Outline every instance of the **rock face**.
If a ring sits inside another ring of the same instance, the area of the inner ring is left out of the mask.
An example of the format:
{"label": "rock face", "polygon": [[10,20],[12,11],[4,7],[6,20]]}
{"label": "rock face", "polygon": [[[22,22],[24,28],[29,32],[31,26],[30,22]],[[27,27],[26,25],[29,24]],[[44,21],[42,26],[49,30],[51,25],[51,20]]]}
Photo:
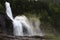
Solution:
{"label": "rock face", "polygon": [[9,35],[4,34],[0,34],[0,40],[46,40],[46,38],[38,36],[20,36],[20,37]]}

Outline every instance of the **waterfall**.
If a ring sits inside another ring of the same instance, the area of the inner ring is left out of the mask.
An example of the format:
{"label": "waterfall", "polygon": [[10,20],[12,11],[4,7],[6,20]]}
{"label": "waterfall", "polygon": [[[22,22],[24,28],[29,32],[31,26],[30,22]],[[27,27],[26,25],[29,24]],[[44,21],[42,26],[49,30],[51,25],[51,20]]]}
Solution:
{"label": "waterfall", "polygon": [[22,26],[21,22],[14,19],[12,13],[11,9],[10,4],[9,2],[5,2],[6,9],[6,13],[9,18],[14,22],[12,22],[13,24],[13,32],[15,36],[23,36]]}
{"label": "waterfall", "polygon": [[13,19],[13,17],[10,5],[8,2],[5,2],[6,10],[7,15],[12,21]]}
{"label": "waterfall", "polygon": [[31,24],[33,28],[34,33],[33,36],[35,35],[40,36],[44,36],[45,35],[42,31],[40,27],[41,24],[39,18],[36,18],[34,17],[30,19],[31,23]]}
{"label": "waterfall", "polygon": [[26,16],[22,15],[23,16],[16,16],[15,19],[16,20],[20,21],[22,25],[22,28],[24,24],[24,26],[27,30],[27,34],[23,35],[26,36],[24,35],[29,36],[33,35],[33,31],[32,27],[29,22],[28,18]]}
{"label": "waterfall", "polygon": [[[37,21],[35,20],[35,21],[31,21],[31,23],[27,17],[23,15],[22,16],[16,16],[14,19],[12,14],[11,7],[10,7],[10,3],[9,2],[5,2],[5,6],[6,6],[6,14],[7,14],[7,16],[12,20],[12,23],[13,23],[13,33],[15,36],[33,36],[33,35],[44,35],[41,33],[41,30],[39,28],[40,23],[39,23],[40,21]],[[23,32],[24,31],[23,26],[27,31]],[[24,33],[27,32],[27,33]],[[33,25],[33,24],[35,24]],[[33,23],[34,22],[34,23]],[[35,25],[35,26],[34,25]]]}

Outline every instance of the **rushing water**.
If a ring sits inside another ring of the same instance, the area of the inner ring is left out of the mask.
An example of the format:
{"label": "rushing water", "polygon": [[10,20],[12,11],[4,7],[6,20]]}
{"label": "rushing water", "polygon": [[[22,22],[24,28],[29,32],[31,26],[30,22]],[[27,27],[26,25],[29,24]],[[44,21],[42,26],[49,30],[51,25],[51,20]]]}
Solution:
{"label": "rushing water", "polygon": [[8,2],[5,2],[6,10],[7,15],[12,21],[13,19],[13,17],[10,5]]}
{"label": "rushing water", "polygon": [[[23,27],[26,29],[27,33],[26,34],[24,33],[22,34],[28,35],[26,36],[34,34],[33,33],[33,31],[29,22],[26,16],[22,15],[23,16],[16,16],[15,19],[16,20],[20,22],[22,26]],[[23,29],[23,30],[24,30],[25,29]]]}
{"label": "rushing water", "polygon": [[[39,19],[37,22],[37,20],[33,21],[30,22],[28,18],[27,17],[23,15],[21,16],[16,16],[14,19],[13,17],[10,5],[10,3],[6,2],[5,1],[6,9],[6,13],[9,18],[14,22],[12,22],[13,24],[13,32],[15,36],[28,36],[39,35],[43,36],[43,35],[39,27],[40,23]],[[34,22],[34,23],[33,24],[33,22]]]}

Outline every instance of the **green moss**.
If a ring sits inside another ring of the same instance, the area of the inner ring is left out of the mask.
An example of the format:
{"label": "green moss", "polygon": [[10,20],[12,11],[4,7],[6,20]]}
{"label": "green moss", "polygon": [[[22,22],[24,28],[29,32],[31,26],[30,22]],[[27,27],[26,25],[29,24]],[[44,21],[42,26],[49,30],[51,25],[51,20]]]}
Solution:
{"label": "green moss", "polygon": [[58,37],[52,33],[47,33],[46,36],[47,39],[45,40],[59,40],[59,37]]}

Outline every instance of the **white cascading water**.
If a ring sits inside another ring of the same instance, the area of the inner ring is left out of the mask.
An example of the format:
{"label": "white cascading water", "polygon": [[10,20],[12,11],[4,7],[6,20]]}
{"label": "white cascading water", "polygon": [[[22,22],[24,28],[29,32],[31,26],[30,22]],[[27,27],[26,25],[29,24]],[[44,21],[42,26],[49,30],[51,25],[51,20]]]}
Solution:
{"label": "white cascading water", "polygon": [[31,24],[33,27],[34,33],[33,37],[35,35],[40,36],[44,36],[46,34],[42,33],[42,32],[40,28],[40,20],[39,19],[34,17],[33,20],[31,17]]}
{"label": "white cascading water", "polygon": [[22,26],[21,22],[17,21],[18,20],[13,19],[12,11],[11,10],[10,3],[6,2],[5,1],[6,9],[6,13],[9,18],[14,22],[12,22],[13,24],[13,32],[15,36],[23,36],[23,33]]}
{"label": "white cascading water", "polygon": [[[21,22],[23,28],[23,24],[24,26],[27,30],[28,34],[23,35],[26,36],[30,35],[28,36],[33,35],[33,31],[28,19],[27,18],[27,17],[23,15],[21,16],[16,16],[15,19],[16,20]],[[23,34],[24,34],[24,33],[23,32]]]}
{"label": "white cascading water", "polygon": [[13,17],[12,12],[10,6],[11,5],[7,2],[5,2],[6,10],[7,15],[12,21],[13,19]]}
{"label": "white cascading water", "polygon": [[[32,24],[31,23],[33,22],[30,23],[27,17],[23,15],[21,16],[16,16],[14,19],[13,17],[11,9],[10,4],[9,2],[5,2],[6,8],[6,13],[9,18],[14,22],[12,22],[13,24],[13,32],[15,36],[29,36],[38,35],[42,35],[43,36],[42,32],[41,34],[40,32],[41,32],[39,28],[39,24],[40,26],[39,21],[37,22],[34,21],[35,23],[35,27],[34,28]],[[27,29],[27,33],[25,35],[23,31],[23,26]]]}

